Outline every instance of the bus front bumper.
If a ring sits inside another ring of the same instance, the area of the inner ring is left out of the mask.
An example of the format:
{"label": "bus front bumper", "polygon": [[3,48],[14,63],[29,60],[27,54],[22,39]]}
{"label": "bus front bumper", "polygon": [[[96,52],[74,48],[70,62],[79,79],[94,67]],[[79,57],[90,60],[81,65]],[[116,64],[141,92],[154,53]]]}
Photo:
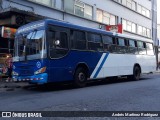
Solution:
{"label": "bus front bumper", "polygon": [[23,82],[21,81],[26,82],[27,82],[35,84],[43,84],[47,83],[48,75],[47,73],[41,73],[43,74],[39,74],[31,76],[20,76],[22,77],[17,76],[13,76],[13,80],[19,82]]}

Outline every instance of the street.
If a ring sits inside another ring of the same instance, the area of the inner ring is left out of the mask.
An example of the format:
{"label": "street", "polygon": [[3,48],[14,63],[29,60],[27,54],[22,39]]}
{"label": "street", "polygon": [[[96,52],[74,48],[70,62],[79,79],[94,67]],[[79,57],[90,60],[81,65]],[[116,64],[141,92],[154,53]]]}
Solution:
{"label": "street", "polygon": [[[69,85],[64,85],[52,86],[53,88],[46,89],[45,87],[28,86],[20,88],[16,88],[12,91],[0,90],[0,111],[159,111],[160,109],[160,73],[153,73],[155,74],[145,75],[139,81],[119,80],[115,81],[97,82],[90,83],[84,88],[74,88]],[[157,117],[153,120],[158,119]],[[118,119],[113,119],[116,120]]]}

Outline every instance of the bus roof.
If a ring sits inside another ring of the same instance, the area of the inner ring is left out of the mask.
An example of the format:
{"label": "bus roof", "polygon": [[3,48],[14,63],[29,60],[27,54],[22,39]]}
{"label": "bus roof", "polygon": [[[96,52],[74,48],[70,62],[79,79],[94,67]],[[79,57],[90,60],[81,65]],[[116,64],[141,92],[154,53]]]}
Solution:
{"label": "bus roof", "polygon": [[32,28],[37,27],[45,27],[46,24],[50,24],[59,26],[64,27],[68,27],[74,29],[82,30],[86,31],[91,32],[102,34],[104,34],[117,37],[121,37],[131,39],[139,40],[147,42],[152,42],[154,41],[148,38],[144,39],[146,38],[142,38],[130,35],[123,34],[117,33],[112,32],[100,29],[93,28],[87,27],[82,26],[73,24],[65,21],[60,20],[48,19],[43,19],[45,20],[41,20],[30,23],[23,26],[19,28],[18,28],[17,32],[18,30],[17,34],[19,32],[24,32],[25,30],[29,30],[29,27],[29,26],[33,26],[31,27],[30,28],[34,29]]}
{"label": "bus roof", "polygon": [[111,32],[100,29],[93,28],[87,27],[82,26],[73,24],[68,22],[62,21],[58,20],[60,21],[57,20],[47,19],[46,20],[45,19],[46,23],[50,24],[54,24],[59,26],[72,28],[75,29],[88,31],[93,32],[106,34],[111,35],[113,35],[113,32]]}

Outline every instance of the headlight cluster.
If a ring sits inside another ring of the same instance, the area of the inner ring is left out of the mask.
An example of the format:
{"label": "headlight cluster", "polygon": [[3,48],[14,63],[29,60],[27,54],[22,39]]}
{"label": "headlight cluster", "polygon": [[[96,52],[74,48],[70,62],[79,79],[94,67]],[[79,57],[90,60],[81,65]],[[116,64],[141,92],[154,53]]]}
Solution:
{"label": "headlight cluster", "polygon": [[34,74],[38,74],[43,73],[46,71],[46,67],[44,67],[34,72]]}
{"label": "headlight cluster", "polygon": [[12,70],[12,75],[17,76],[19,75],[17,72],[13,71]]}

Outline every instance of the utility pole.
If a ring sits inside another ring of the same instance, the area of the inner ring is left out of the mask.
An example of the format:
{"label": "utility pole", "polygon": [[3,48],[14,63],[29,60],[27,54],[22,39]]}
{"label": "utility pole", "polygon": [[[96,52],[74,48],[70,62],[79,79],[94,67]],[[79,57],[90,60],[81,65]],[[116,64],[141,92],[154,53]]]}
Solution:
{"label": "utility pole", "polygon": [[151,1],[152,3],[152,37],[154,44],[155,49],[156,61],[157,65],[156,70],[158,70],[158,45],[157,32],[157,0],[153,0]]}

